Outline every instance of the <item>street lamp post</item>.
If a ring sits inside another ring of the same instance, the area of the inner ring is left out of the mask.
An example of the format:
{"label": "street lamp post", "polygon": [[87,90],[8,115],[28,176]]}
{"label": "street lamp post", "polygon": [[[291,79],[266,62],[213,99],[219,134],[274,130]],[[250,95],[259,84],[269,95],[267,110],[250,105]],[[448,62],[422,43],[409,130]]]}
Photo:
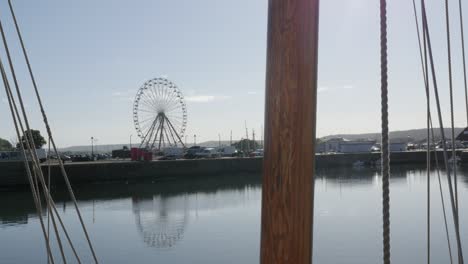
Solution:
{"label": "street lamp post", "polygon": [[133,134],[131,134],[130,137],[130,149],[132,149],[132,138]]}
{"label": "street lamp post", "polygon": [[[94,160],[94,143],[99,140],[95,139],[97,138],[91,137],[91,159]],[[97,145],[96,148],[97,150]]]}
{"label": "street lamp post", "polygon": [[196,134],[194,134],[194,145],[196,145]]}
{"label": "street lamp post", "polygon": [[91,157],[93,160],[94,156],[94,137],[91,137]]}

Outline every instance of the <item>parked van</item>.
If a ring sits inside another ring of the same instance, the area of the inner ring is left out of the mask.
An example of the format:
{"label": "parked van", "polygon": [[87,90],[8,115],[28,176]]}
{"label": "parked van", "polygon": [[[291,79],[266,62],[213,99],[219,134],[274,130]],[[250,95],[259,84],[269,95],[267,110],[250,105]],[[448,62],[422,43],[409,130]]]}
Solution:
{"label": "parked van", "polygon": [[218,152],[220,156],[227,157],[231,157],[236,156],[238,152],[236,148],[233,146],[222,146],[217,148],[217,152]]}
{"label": "parked van", "polygon": [[[0,152],[0,162],[2,162],[23,161],[24,157],[21,151],[4,151]],[[37,155],[40,162],[45,162],[47,159],[47,154],[45,150],[46,149],[36,149],[36,155]],[[28,157],[28,160],[31,160],[31,157]]]}
{"label": "parked van", "polygon": [[184,149],[182,148],[173,147],[171,148],[164,148],[162,152],[163,152],[164,156],[169,156],[182,157],[184,154]]}
{"label": "parked van", "polygon": [[205,148],[201,151],[196,153],[195,156],[197,158],[213,158],[218,157],[220,156],[218,152],[215,148],[211,148],[207,147],[209,148]]}
{"label": "parked van", "polygon": [[196,157],[196,154],[204,150],[204,148],[200,146],[193,146],[189,148],[188,147],[186,154],[183,156],[188,159],[192,159]]}

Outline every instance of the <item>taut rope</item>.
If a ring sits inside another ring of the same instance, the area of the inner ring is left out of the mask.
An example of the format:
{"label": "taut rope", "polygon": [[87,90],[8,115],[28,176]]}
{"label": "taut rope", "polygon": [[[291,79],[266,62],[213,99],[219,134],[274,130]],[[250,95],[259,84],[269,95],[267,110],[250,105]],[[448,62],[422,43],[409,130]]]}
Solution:
{"label": "taut rope", "polygon": [[387,27],[386,4],[386,0],[380,0],[380,38],[381,82],[381,98],[382,142],[382,167],[383,213],[383,260],[384,264],[390,264],[390,192],[389,188],[390,166],[389,143],[388,112],[388,79],[387,56]]}
{"label": "taut rope", "polygon": [[460,234],[458,226],[458,213],[455,200],[453,188],[452,179],[450,175],[450,171],[447,153],[447,148],[442,116],[441,112],[440,101],[438,92],[436,74],[433,56],[431,43],[430,34],[428,27],[426,12],[425,4],[425,0],[421,0],[422,9],[423,27],[425,34],[427,43],[429,59],[430,59],[431,72],[434,90],[436,100],[437,110],[442,140],[445,167],[447,171],[447,177],[449,188],[450,198],[455,229],[459,259],[459,263],[463,263],[463,255],[462,251]]}

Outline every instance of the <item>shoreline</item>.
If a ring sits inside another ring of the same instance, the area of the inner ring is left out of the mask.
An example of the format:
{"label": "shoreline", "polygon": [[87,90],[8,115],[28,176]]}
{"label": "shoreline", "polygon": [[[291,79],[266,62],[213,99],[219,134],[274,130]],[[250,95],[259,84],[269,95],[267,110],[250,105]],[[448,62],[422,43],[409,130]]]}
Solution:
{"label": "shoreline", "polygon": [[[67,173],[72,184],[102,182],[128,182],[153,181],[165,178],[202,178],[209,175],[220,175],[242,173],[262,173],[263,158],[219,158],[217,159],[172,160],[141,162],[122,160],[64,163]],[[351,167],[357,162],[360,166],[369,167],[377,167],[380,159],[380,153],[375,153],[331,154],[316,154],[315,163],[316,169],[340,167],[346,168]],[[28,185],[24,163],[20,162],[0,162],[0,187]],[[409,151],[405,152],[391,152],[391,163],[395,165],[400,164],[417,165],[426,164],[426,151]],[[51,184],[65,184],[62,176],[58,164],[51,164]],[[436,156],[443,165],[443,151],[436,151],[431,154],[431,162],[435,161]],[[461,164],[468,163],[468,152],[457,151],[457,156],[461,157]],[[41,164],[44,175],[48,175],[48,164]]]}

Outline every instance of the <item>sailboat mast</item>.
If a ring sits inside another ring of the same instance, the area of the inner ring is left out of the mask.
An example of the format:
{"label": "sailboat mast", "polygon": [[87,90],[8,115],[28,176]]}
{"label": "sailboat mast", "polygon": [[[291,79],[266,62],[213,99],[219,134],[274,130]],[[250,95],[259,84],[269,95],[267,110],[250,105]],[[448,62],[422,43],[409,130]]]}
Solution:
{"label": "sailboat mast", "polygon": [[265,152],[263,170],[261,246],[260,259],[262,264],[287,263],[305,264],[312,262],[312,248],[315,150],[317,73],[319,0],[269,0],[267,56],[265,127]]}

